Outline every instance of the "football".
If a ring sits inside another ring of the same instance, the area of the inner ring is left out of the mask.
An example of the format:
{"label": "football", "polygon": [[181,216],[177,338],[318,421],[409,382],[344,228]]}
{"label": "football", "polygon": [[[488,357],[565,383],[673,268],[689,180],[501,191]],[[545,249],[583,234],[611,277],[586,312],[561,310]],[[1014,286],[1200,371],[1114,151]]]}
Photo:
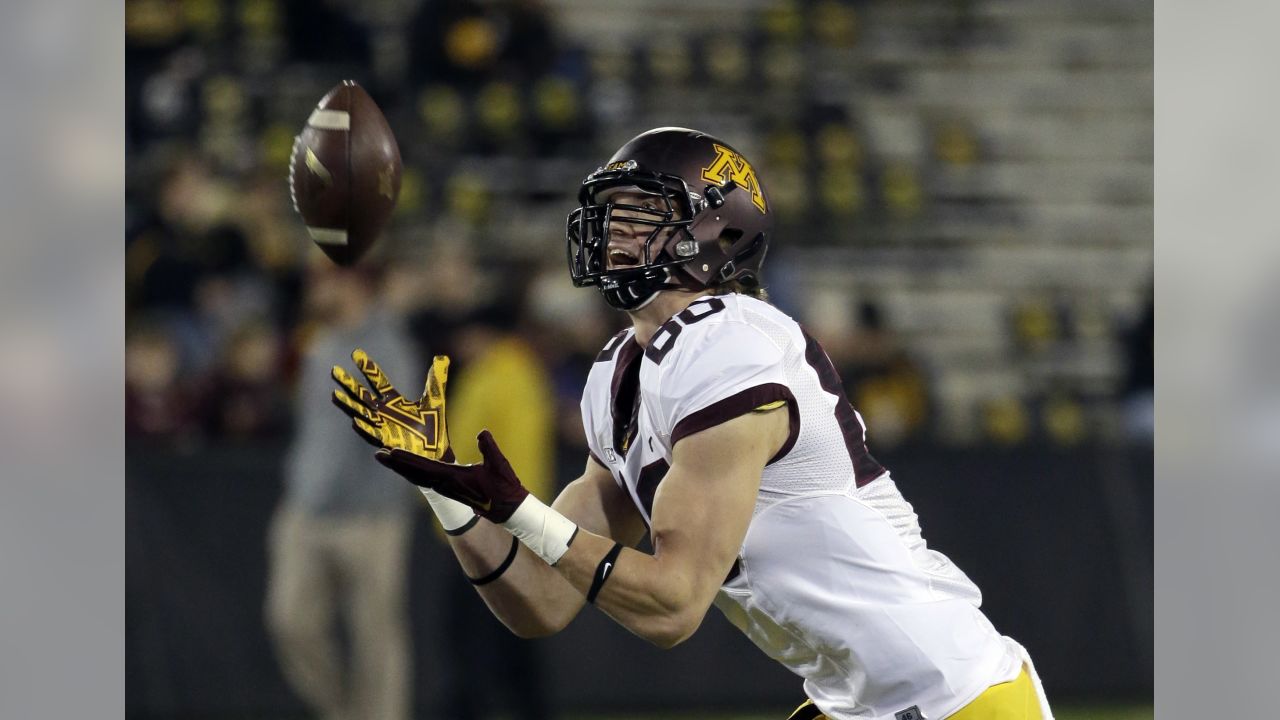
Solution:
{"label": "football", "polygon": [[356,81],[344,80],[325,95],[311,113],[301,133],[295,139],[290,160],[289,183],[293,205],[302,218],[310,237],[334,262],[344,266],[352,265],[369,250],[384,229],[397,201],[401,180],[401,158],[395,137],[383,113],[367,92]]}

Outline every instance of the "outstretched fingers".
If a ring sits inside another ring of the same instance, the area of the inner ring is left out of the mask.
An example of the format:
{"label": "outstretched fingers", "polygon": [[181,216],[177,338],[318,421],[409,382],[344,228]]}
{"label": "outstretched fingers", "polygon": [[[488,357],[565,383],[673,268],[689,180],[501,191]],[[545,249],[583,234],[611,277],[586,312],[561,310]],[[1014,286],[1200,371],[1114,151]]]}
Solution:
{"label": "outstretched fingers", "polygon": [[367,380],[379,397],[386,398],[398,395],[379,365],[369,357],[363,349],[357,348],[352,353],[352,358],[357,367]]}
{"label": "outstretched fingers", "polygon": [[332,394],[332,400],[335,406],[354,419],[361,419],[371,424],[376,424],[378,421],[374,414],[369,408],[353,399],[345,392],[341,389],[335,389]]}
{"label": "outstretched fingers", "polygon": [[352,422],[353,428],[360,437],[370,444],[381,450],[384,446],[378,429],[372,424],[359,417],[353,417]]}
{"label": "outstretched fingers", "polygon": [[342,367],[335,365],[331,371],[331,376],[344,392],[364,406],[371,408],[376,401],[371,392],[361,384]]}

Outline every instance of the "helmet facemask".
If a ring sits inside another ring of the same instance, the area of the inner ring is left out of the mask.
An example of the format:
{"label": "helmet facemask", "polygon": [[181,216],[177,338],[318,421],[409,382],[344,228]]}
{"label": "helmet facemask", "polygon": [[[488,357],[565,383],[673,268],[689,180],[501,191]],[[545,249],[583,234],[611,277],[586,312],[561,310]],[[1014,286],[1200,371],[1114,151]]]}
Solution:
{"label": "helmet facemask", "polygon": [[[646,304],[661,290],[680,287],[673,277],[671,269],[692,261],[698,252],[698,245],[688,230],[701,200],[690,194],[684,180],[678,176],[639,171],[631,162],[619,169],[596,171],[585,180],[579,194],[580,207],[570,213],[567,223],[569,265],[574,286],[599,286],[609,305],[622,310],[635,310]],[[651,228],[638,249],[635,266],[609,268],[609,237],[620,225],[636,228]],[[611,201],[620,191],[652,197],[654,207]]]}

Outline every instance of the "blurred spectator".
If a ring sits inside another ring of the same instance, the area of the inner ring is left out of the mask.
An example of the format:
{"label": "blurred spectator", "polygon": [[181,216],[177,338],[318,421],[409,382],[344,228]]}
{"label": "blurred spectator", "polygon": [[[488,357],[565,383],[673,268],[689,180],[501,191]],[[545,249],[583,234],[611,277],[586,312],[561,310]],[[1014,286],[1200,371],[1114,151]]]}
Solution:
{"label": "blurred spectator", "polygon": [[[490,429],[524,486],[547,503],[553,499],[554,397],[546,367],[531,345],[517,331],[522,304],[506,299],[474,310],[459,327],[454,336],[455,367],[449,385],[449,433],[459,463],[477,463],[482,460],[475,439],[481,429]],[[465,582],[451,583],[450,610],[445,631],[453,662],[448,716],[464,720],[487,716],[489,698],[502,697],[510,714],[523,720],[538,720],[549,717],[541,668],[534,643],[518,638],[499,623]]]}
{"label": "blurred spectator", "polygon": [[862,302],[858,311],[858,328],[850,342],[840,345],[846,348],[838,366],[848,398],[865,418],[869,427],[874,428],[876,445],[893,445],[909,438],[923,428],[927,419],[929,402],[926,379],[893,332],[886,326],[880,306],[871,302]]}
{"label": "blurred spectator", "polygon": [[199,269],[194,262],[185,256],[178,240],[168,228],[159,223],[151,223],[144,227],[132,240],[127,249],[127,273],[131,282],[129,297],[139,306],[150,309],[163,308],[189,309],[193,303],[193,289],[199,277]]}
{"label": "blurred spectator", "polygon": [[[469,244],[450,240],[431,244],[422,256],[412,255],[400,259],[389,272],[383,297],[403,308],[413,335],[420,345],[432,349],[431,354],[445,354],[456,358],[454,347],[455,331],[471,311],[478,297],[487,293],[486,280],[477,267]],[[437,234],[451,236],[449,231]]]}
{"label": "blurred spectator", "polygon": [[246,257],[250,268],[275,273],[290,271],[302,265],[309,245],[304,238],[301,225],[291,206],[287,185],[280,178],[288,171],[281,169],[274,173],[271,168],[264,168],[244,184],[244,191],[237,204],[237,220],[244,233]]}
{"label": "blurred spectator", "polygon": [[209,405],[206,428],[212,436],[235,441],[274,441],[280,439],[288,429],[290,413],[287,396],[281,382],[283,355],[278,336],[270,325],[251,321],[233,334],[210,382]]}
{"label": "blurred spectator", "polygon": [[535,341],[539,355],[546,360],[555,398],[555,433],[556,483],[558,490],[580,475],[588,451],[580,406],[582,392],[591,368],[602,348],[601,338],[612,336],[626,319],[624,314],[606,309],[596,293],[573,287],[563,281],[563,268],[559,264],[543,269],[530,288],[530,317],[537,330]]}
{"label": "blurred spectator", "polygon": [[238,197],[233,187],[217,176],[207,162],[191,150],[180,148],[163,157],[165,168],[154,189],[153,205],[146,206],[129,241],[127,273],[132,284],[131,300],[147,308],[191,309],[194,304],[196,285],[206,273],[228,271],[245,265],[245,248],[247,240],[231,219]]}
{"label": "blurred spectator", "polygon": [[181,151],[175,156],[168,173],[162,182],[157,195],[157,209],[163,221],[186,237],[199,237],[233,214],[237,198],[234,187],[227,181],[217,175],[207,160],[192,152]]}
{"label": "blurred spectator", "polygon": [[[286,678],[311,709],[323,718],[405,719],[409,715],[411,647],[406,607],[407,558],[411,527],[409,512],[416,506],[413,488],[380,467],[372,458],[372,449],[351,430],[348,418],[331,406],[331,366],[346,361],[355,346],[366,349],[399,388],[420,386],[423,368],[415,361],[398,318],[374,305],[375,280],[368,269],[350,270],[333,265],[316,253],[307,284],[307,311],[313,326],[304,351],[297,400],[297,430],[285,464],[285,494],[269,534],[270,566],[266,618]],[[350,658],[343,659],[334,625],[337,609],[343,609],[350,636]],[[265,349],[259,344],[246,349],[242,359],[253,365],[265,359]],[[262,379],[249,367],[249,383]]]}
{"label": "blurred spectator", "polygon": [[218,274],[209,274],[199,281],[195,289],[196,301],[196,315],[194,319],[199,331],[212,350],[210,359],[220,350],[228,349],[230,344],[246,324],[270,319],[272,309],[272,289],[263,278],[256,276],[234,276]]}
{"label": "blurred spectator", "polygon": [[136,320],[126,332],[125,393],[125,423],[129,441],[149,440],[181,445],[195,441],[199,437],[200,393],[182,380],[182,360],[177,344],[161,324],[152,319]]}

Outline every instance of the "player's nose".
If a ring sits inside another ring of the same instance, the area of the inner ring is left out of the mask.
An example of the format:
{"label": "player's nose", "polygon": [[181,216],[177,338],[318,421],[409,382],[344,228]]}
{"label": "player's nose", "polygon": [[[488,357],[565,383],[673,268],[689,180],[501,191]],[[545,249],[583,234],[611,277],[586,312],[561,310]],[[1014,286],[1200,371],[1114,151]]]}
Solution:
{"label": "player's nose", "polygon": [[638,223],[628,222],[624,219],[617,219],[610,225],[609,239],[610,245],[618,244],[627,249],[639,244],[647,238],[649,227]]}

